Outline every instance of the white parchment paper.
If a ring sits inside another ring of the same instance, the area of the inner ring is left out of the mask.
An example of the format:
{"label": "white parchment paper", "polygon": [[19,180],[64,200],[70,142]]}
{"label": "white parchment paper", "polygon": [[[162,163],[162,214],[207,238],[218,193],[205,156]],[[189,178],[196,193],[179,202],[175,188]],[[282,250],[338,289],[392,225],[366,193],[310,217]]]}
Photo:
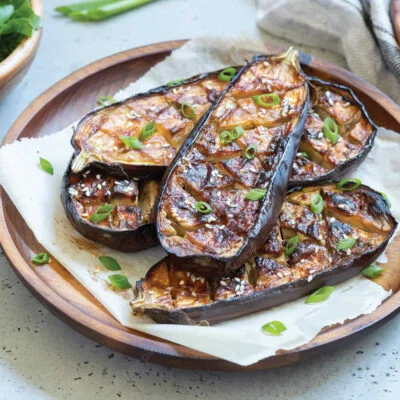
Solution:
{"label": "white parchment paper", "polygon": [[[91,242],[81,236],[68,222],[60,201],[60,188],[62,175],[72,154],[70,142],[72,131],[70,126],[62,131],[39,139],[23,139],[0,149],[0,182],[40,243],[79,281],[104,305],[121,324],[192,348],[244,366],[274,354],[280,349],[292,349],[308,342],[323,328],[373,311],[390,294],[380,286],[360,276],[339,285],[326,302],[306,306],[303,298],[281,306],[210,327],[169,325],[155,324],[150,320],[132,315],[129,302],[133,295],[132,289],[123,294],[112,291],[107,284],[107,273],[98,262],[98,256],[107,255],[115,257],[122,267],[122,271],[133,284],[142,277],[151,266],[165,255],[164,249],[158,247],[132,254],[121,253]],[[143,77],[116,95],[120,99],[162,84],[168,81],[232,65],[242,64],[256,54],[264,51],[262,43],[257,41],[209,38],[192,40],[156,66]],[[361,178],[363,182],[387,193],[392,203],[392,212],[398,220],[400,213],[400,183],[397,175],[400,168],[400,135],[380,128],[375,145],[367,160],[351,175]],[[274,337],[262,333],[261,325],[273,320],[281,320],[288,328],[282,335]],[[49,159],[54,168],[54,175],[50,176],[39,168],[39,156]]]}

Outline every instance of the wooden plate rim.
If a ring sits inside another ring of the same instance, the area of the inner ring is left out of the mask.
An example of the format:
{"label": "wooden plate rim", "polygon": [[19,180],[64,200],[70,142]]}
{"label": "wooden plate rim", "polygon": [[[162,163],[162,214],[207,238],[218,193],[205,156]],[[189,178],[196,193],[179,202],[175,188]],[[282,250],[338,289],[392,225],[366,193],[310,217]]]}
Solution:
{"label": "wooden plate rim", "polygon": [[[69,303],[43,282],[21,255],[13,241],[7,227],[3,205],[6,195],[1,187],[0,192],[0,242],[6,256],[14,270],[31,292],[55,314],[70,325],[82,333],[108,346],[123,352],[126,345],[130,347],[130,353],[136,356],[147,353],[159,363],[168,364],[174,359],[179,359],[179,367],[185,367],[185,361],[190,360],[190,366],[193,367],[193,361],[206,361],[209,369],[241,369],[245,368],[209,355],[169,342],[133,331],[125,331],[100,321]],[[39,110],[71,86],[87,78],[93,74],[125,62],[163,52],[168,52],[181,47],[187,40],[177,40],[139,47],[109,56],[85,66],[58,82],[46,91],[30,104],[15,122],[4,139],[2,145],[10,143],[17,139],[20,133]],[[388,318],[393,313],[400,311],[400,290],[388,299],[372,313],[360,317],[336,328],[334,340],[330,335],[330,330],[321,333],[309,343],[291,351],[262,360],[248,368],[255,369],[268,368],[266,361],[273,360],[279,365],[279,358],[285,358],[292,353],[301,353],[345,339],[375,324]],[[400,122],[400,108],[384,94],[374,87],[347,71],[324,61],[325,66],[330,66],[332,70],[339,70],[350,81],[364,83],[368,90],[362,89],[371,94],[379,94],[385,102],[394,118]],[[136,342],[132,344],[132,336]],[[202,369],[202,363],[197,366]]]}

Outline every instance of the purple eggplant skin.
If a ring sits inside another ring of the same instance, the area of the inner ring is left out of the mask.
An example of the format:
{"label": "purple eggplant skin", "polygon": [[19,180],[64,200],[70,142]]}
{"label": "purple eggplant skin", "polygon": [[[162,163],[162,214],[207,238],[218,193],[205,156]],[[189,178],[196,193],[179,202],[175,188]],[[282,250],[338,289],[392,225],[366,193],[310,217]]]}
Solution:
{"label": "purple eggplant skin", "polygon": [[[366,186],[361,185],[370,193],[371,197],[377,200],[374,210],[377,215],[384,214],[389,215],[394,225],[391,231],[383,242],[375,249],[356,258],[332,267],[328,270],[317,273],[310,282],[306,278],[269,289],[259,291],[249,295],[226,300],[221,300],[199,307],[190,307],[182,309],[168,310],[154,307],[144,308],[144,313],[158,323],[193,325],[198,324],[211,325],[277,306],[305,296],[326,285],[334,285],[349,279],[357,275],[366,267],[376,260],[384,251],[397,228],[398,224],[391,214],[386,202],[378,192]],[[147,276],[166,259],[163,259],[149,270],[146,275]],[[136,292],[140,292],[142,280],[136,283]],[[302,190],[298,187],[289,191]]]}
{"label": "purple eggplant skin", "polygon": [[[304,103],[302,112],[296,125],[292,132],[281,141],[276,154],[280,159],[262,202],[257,222],[249,233],[244,244],[235,256],[228,258],[206,255],[180,256],[167,249],[171,259],[177,266],[187,270],[199,273],[203,276],[225,276],[242,265],[247,260],[253,256],[263,243],[264,239],[272,229],[279,215],[288,186],[292,166],[303,131],[310,99],[309,89],[306,83],[307,96]],[[179,163],[180,159],[183,158],[200,133],[202,127],[210,118],[215,109],[226,93],[238,80],[243,73],[255,62],[262,60],[268,61],[272,56],[255,56],[251,62],[241,68],[221,94],[219,98],[201,118],[185,141],[169,166],[162,179],[156,203],[154,220],[158,222],[158,216],[161,206],[161,200],[170,177]],[[157,222],[157,236],[162,244],[162,236]]]}
{"label": "purple eggplant skin", "polygon": [[[172,85],[170,84],[163,85],[143,93],[136,94],[126,99],[114,103],[107,106],[96,109],[88,113],[83,117],[80,120],[75,128],[73,128],[73,134],[71,140],[71,144],[77,154],[79,154],[80,150],[75,140],[75,138],[81,127],[92,117],[101,110],[117,108],[127,102],[132,100],[144,98],[153,95],[162,95],[172,88],[195,83],[207,78],[216,76],[225,69],[221,69],[221,70],[200,74],[184,80],[176,81],[177,83]],[[94,161],[86,165],[86,167],[95,167],[122,177],[138,177],[142,179],[146,177],[161,177],[165,171],[167,167],[160,165],[132,165],[117,163],[110,164],[108,163]],[[208,97],[211,102],[217,100],[218,96]],[[239,69],[242,67],[234,67]]]}
{"label": "purple eggplant skin", "polygon": [[135,230],[118,231],[93,224],[80,217],[68,192],[68,182],[71,169],[72,158],[68,167],[62,178],[61,191],[61,201],[68,219],[75,229],[85,237],[96,242],[111,248],[124,252],[133,252],[146,249],[154,246],[158,244],[157,234],[156,233],[155,224],[149,223],[142,225]]}
{"label": "purple eggplant skin", "polygon": [[352,89],[346,86],[322,80],[315,77],[308,76],[307,80],[311,86],[315,84],[320,86],[331,87],[342,92],[347,95],[347,97],[359,107],[363,116],[372,127],[372,133],[367,142],[364,148],[364,150],[355,157],[347,161],[343,162],[325,174],[317,177],[299,180],[290,180],[289,187],[292,187],[308,185],[313,185],[325,183],[329,181],[340,179],[344,177],[355,168],[361,164],[366,158],[368,154],[372,149],[377,132],[377,127],[370,117],[363,103],[358,98]]}

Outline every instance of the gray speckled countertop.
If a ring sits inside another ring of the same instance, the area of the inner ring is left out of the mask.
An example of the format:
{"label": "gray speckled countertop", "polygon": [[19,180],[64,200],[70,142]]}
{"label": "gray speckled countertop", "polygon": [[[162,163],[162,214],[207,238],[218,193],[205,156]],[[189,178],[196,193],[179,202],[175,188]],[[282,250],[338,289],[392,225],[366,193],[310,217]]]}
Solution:
{"label": "gray speckled countertop", "polygon": [[[0,254],[0,399],[91,399],[137,398],[158,399],[172,398],[183,399],[201,398],[236,399],[360,399],[400,399],[400,317],[337,351],[324,353],[307,363],[275,370],[240,373],[187,371],[162,367],[124,356],[95,343],[74,331],[47,311],[24,287],[11,269],[5,257]],[[160,41],[187,38],[200,35],[232,35],[244,32],[259,34],[254,21],[255,1],[248,0],[163,0],[108,21],[96,24],[79,24],[57,16],[52,9],[67,0],[44,0],[45,27],[39,52],[28,74],[15,90],[0,102],[0,136],[4,136],[13,122],[28,104],[43,91],[60,79],[77,69],[104,56],[133,47]],[[337,55],[316,51],[312,52],[343,65],[343,61]],[[270,36],[262,35],[267,40],[276,40]]]}

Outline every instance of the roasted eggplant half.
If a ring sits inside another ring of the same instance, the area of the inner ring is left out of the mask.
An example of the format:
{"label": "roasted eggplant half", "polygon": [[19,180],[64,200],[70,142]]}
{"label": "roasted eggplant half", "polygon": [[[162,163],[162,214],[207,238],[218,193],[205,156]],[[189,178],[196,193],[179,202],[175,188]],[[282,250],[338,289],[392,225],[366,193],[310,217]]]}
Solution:
{"label": "roasted eggplant half", "polygon": [[194,324],[204,322],[212,324],[272,307],[301,297],[325,285],[333,285],[357,274],[381,254],[396,229],[397,223],[391,215],[385,198],[379,193],[363,185],[352,191],[339,190],[335,182],[324,185],[308,186],[294,190],[286,196],[278,221],[257,254],[236,271],[222,278],[210,278],[178,268],[172,258],[165,258],[149,270],[145,277],[136,284],[137,296],[131,303],[134,314],[146,314],[158,323]]}
{"label": "roasted eggplant half", "polygon": [[[295,157],[306,117],[309,98],[307,84],[298,64],[298,54],[292,48],[285,52],[272,56],[259,56],[242,68],[192,132],[165,173],[161,185],[156,217],[158,236],[162,246],[174,259],[175,264],[204,275],[223,276],[236,269],[245,261],[255,254],[278,217],[287,188],[291,167]],[[255,138],[258,144],[252,143]]]}
{"label": "roasted eggplant half", "polygon": [[308,77],[308,81],[311,87],[311,93],[310,110],[307,116],[304,132],[293,168],[290,182],[291,186],[303,185],[307,183],[320,183],[343,177],[353,168],[361,163],[372,148],[377,129],[364,107],[351,89],[345,86],[323,81],[313,77]]}
{"label": "roasted eggplant half", "polygon": [[153,178],[141,181],[135,178],[125,178],[109,174],[98,168],[90,167],[77,174],[72,173],[70,166],[63,178],[61,199],[67,216],[71,223],[81,234],[90,239],[121,251],[136,251],[153,246],[158,243],[156,232],[152,217],[155,200],[159,187],[159,182]]}
{"label": "roasted eggplant half", "polygon": [[221,80],[220,71],[204,74],[180,82],[176,81],[166,85],[132,97],[128,99],[94,111],[86,115],[78,124],[72,139],[72,144],[77,154],[71,168],[73,173],[79,173],[92,164],[117,174],[134,175],[161,175],[175,156],[178,150],[196,123],[220,94],[227,84],[226,80]]}

